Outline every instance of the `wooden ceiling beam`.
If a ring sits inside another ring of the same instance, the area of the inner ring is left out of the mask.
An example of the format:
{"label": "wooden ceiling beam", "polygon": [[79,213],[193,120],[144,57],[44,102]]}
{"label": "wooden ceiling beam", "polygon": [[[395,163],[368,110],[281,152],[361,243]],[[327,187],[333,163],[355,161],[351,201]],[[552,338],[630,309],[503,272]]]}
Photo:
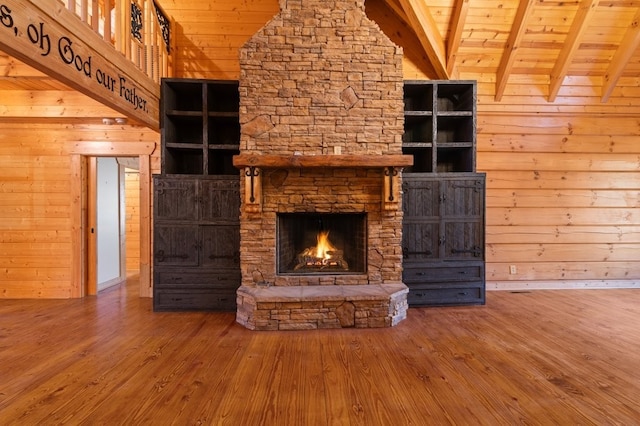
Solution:
{"label": "wooden ceiling beam", "polygon": [[[400,19],[408,25],[410,25],[407,16],[402,7],[398,2],[400,0],[383,0],[384,2],[398,17]],[[368,2],[365,2],[365,5],[368,5]]]}
{"label": "wooden ceiling beam", "polygon": [[550,75],[550,86],[548,100],[550,102],[554,102],[574,57],[580,45],[582,39],[588,28],[588,24],[593,16],[599,2],[598,0],[582,0],[579,6],[568,34],[558,58]]}
{"label": "wooden ceiling beam", "polygon": [[634,55],[640,43],[640,7],[636,13],[629,26],[609,65],[608,69],[603,78],[602,96],[601,99],[602,102],[607,102],[620,77],[632,56]]}
{"label": "wooden ceiling beam", "polygon": [[392,41],[403,48],[404,57],[413,63],[427,78],[432,79],[437,78],[432,65],[415,33],[407,20],[406,14],[400,5],[392,0],[367,0],[365,4],[367,15],[376,22]]}
{"label": "wooden ceiling beam", "polygon": [[447,44],[447,71],[449,75],[453,75],[455,70],[455,62],[458,50],[461,44],[462,34],[465,24],[469,7],[469,0],[455,0],[454,9],[450,24],[451,25],[449,38]]}
{"label": "wooden ceiling beam", "polygon": [[526,24],[533,10],[533,6],[536,0],[520,0],[519,4],[511,29],[510,34],[504,49],[500,64],[497,71],[495,100],[500,101],[502,97],[511,71],[515,60],[516,54],[526,30]]}
{"label": "wooden ceiling beam", "polygon": [[428,7],[423,0],[399,0],[399,3],[402,7],[406,15],[408,20],[433,66],[436,74],[439,79],[449,79],[449,74],[446,66],[445,45],[442,37],[430,12]]}

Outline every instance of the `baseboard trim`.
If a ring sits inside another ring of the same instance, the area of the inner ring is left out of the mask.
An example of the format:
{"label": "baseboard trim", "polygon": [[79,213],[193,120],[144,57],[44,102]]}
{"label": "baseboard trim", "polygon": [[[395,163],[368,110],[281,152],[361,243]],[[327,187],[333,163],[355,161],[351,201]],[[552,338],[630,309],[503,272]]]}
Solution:
{"label": "baseboard trim", "polygon": [[490,281],[486,282],[486,291],[515,291],[530,290],[587,289],[640,288],[640,280],[554,280],[552,281]]}

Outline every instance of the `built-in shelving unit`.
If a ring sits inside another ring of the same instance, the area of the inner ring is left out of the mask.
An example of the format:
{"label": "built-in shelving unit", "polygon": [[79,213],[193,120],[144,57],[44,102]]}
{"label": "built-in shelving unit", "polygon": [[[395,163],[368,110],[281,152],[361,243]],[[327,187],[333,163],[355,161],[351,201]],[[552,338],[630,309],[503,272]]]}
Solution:
{"label": "built-in shelving unit", "polygon": [[237,81],[225,81],[165,79],[162,85],[162,110],[161,119],[163,156],[162,161],[163,174],[220,175],[238,174],[238,170],[232,165],[232,157],[239,152],[240,127],[239,122],[239,101]]}
{"label": "built-in shelving unit", "polygon": [[483,304],[485,299],[484,215],[485,175],[476,171],[476,83],[472,81],[406,81],[404,91],[405,113],[405,131],[403,139],[403,153],[414,156],[413,166],[403,169],[403,280],[409,288],[408,303],[412,306]]}
{"label": "built-in shelving unit", "polygon": [[237,81],[186,79],[163,79],[161,90],[161,149],[161,174],[154,177],[154,310],[162,311],[185,310],[234,310],[236,306],[236,291],[241,282],[239,251],[239,170],[232,165],[232,159],[239,151],[240,128],[239,121],[239,98]]}

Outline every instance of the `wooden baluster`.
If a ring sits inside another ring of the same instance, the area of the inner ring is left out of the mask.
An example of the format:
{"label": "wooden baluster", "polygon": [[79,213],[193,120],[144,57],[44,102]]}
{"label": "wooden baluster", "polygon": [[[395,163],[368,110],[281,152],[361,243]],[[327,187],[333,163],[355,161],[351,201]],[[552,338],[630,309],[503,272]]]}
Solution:
{"label": "wooden baluster", "polygon": [[104,16],[103,18],[104,22],[104,30],[103,39],[113,45],[112,34],[111,35],[112,28],[112,23],[111,19],[112,19],[111,15],[112,5],[111,0],[104,0],[104,12],[103,10]]}
{"label": "wooden baluster", "polygon": [[91,9],[91,22],[90,24],[92,28],[96,33],[100,33],[100,24],[99,26],[100,18],[100,14],[98,4],[98,0],[92,0]]}

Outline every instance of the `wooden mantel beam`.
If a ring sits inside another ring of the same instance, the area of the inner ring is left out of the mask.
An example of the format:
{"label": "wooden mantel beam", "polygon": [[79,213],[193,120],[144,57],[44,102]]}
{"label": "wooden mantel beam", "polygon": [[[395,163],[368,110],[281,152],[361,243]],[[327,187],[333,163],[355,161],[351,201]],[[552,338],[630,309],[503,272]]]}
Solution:
{"label": "wooden mantel beam", "polygon": [[607,71],[604,76],[603,81],[602,96],[601,101],[606,102],[611,94],[629,61],[640,45],[640,7],[631,22],[621,42],[610,63]]}
{"label": "wooden mantel beam", "polygon": [[238,154],[233,157],[233,165],[238,168],[248,167],[271,168],[373,168],[396,167],[404,167],[413,165],[413,157],[410,155],[396,154],[378,155],[373,154],[369,155],[362,154],[328,155],[281,155],[248,153],[250,154]]}
{"label": "wooden mantel beam", "polygon": [[569,32],[553,69],[550,75],[550,85],[548,101],[554,102],[572,61],[574,56],[578,49],[583,36],[587,30],[589,22],[593,16],[599,2],[598,0],[582,0],[579,7]]}
{"label": "wooden mantel beam", "polygon": [[422,0],[399,0],[410,24],[411,25],[433,66],[436,74],[439,79],[449,79],[449,74],[447,70],[446,62],[445,43],[439,31],[426,3]]}
{"label": "wooden mantel beam", "polygon": [[500,64],[497,71],[496,88],[495,101],[500,101],[502,97],[512,68],[515,61],[516,53],[520,45],[526,29],[526,24],[533,10],[533,6],[536,0],[520,0],[520,2],[511,29],[510,34],[504,49]]}
{"label": "wooden mantel beam", "polygon": [[159,85],[118,52],[59,2],[51,0],[3,0],[0,4],[0,16],[2,20],[0,27],[0,49],[30,66],[136,121],[154,130],[159,130],[159,107],[160,89]]}

